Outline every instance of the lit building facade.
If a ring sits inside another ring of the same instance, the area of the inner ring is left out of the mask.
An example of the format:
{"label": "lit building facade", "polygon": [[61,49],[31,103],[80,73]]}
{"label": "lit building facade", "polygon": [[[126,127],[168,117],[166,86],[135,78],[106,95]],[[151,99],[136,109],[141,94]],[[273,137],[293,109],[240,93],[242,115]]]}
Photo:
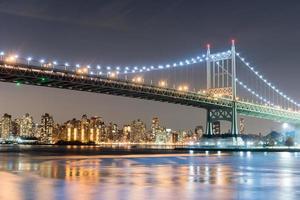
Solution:
{"label": "lit building facade", "polygon": [[68,121],[62,126],[60,131],[62,132],[62,133],[59,140],[66,141],[76,141],[84,143],[92,142],[95,143],[105,142],[109,139],[107,139],[108,134],[107,133],[107,129],[101,117],[91,117],[90,119],[85,115],[83,115],[81,119],[82,120],[71,119],[73,120]]}
{"label": "lit building facade", "polygon": [[40,127],[40,141],[43,143],[49,144],[53,143],[53,139],[54,127],[54,121],[52,116],[51,116],[47,113],[45,113],[41,118],[41,123],[39,129]]}
{"label": "lit building facade", "polygon": [[131,123],[130,142],[135,143],[139,143],[146,142],[147,140],[146,130],[146,126],[144,122],[143,122],[139,119],[137,120],[135,120]]}
{"label": "lit building facade", "polygon": [[34,126],[33,117],[31,116],[27,113],[19,120],[19,136],[22,137],[34,137],[35,135],[34,130]]}
{"label": "lit building facade", "polygon": [[13,129],[12,116],[6,113],[2,116],[0,123],[1,124],[0,128],[1,134],[0,134],[2,139],[7,139],[11,136],[12,136]]}

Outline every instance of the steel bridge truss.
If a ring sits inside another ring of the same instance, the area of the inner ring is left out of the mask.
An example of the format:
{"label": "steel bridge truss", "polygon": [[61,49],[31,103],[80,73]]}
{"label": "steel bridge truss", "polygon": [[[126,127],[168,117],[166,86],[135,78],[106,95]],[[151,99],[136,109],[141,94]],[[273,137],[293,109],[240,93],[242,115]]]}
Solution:
{"label": "steel bridge truss", "polygon": [[231,99],[213,97],[207,94],[200,94],[192,92],[187,92],[166,88],[143,84],[133,83],[128,81],[113,79],[95,75],[79,75],[73,72],[62,70],[19,64],[7,64],[3,62],[0,62],[0,81],[30,85],[57,88],[106,94],[158,101],[184,105],[189,106],[206,109],[210,111],[212,119],[216,119],[229,120],[231,110],[235,104],[237,113],[248,116],[271,120],[275,121],[292,123],[296,124],[300,124],[300,113],[298,112],[280,109],[269,106],[260,105],[241,101],[234,101]]}

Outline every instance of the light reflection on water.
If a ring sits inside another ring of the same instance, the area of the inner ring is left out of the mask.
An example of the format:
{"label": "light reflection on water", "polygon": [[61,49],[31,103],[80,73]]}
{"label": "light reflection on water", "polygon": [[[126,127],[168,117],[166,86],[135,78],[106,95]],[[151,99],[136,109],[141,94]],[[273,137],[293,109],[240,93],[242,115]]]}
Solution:
{"label": "light reflection on water", "polygon": [[0,199],[9,199],[13,200],[26,199],[73,199],[77,200],[104,199],[206,199],[300,199],[300,160],[297,153],[249,153],[251,152],[227,154],[220,152],[212,153],[204,152],[203,154],[169,155],[153,155],[148,157],[144,155],[118,156],[37,156],[27,154],[5,153],[0,153]]}

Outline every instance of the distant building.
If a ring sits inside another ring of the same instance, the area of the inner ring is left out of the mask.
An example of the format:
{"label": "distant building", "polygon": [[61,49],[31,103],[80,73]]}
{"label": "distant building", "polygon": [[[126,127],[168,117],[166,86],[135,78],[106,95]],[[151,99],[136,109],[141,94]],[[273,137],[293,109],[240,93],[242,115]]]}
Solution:
{"label": "distant building", "polygon": [[130,142],[135,143],[139,143],[147,141],[146,130],[146,126],[139,118],[138,120],[134,120],[131,124]]}
{"label": "distant building", "polygon": [[122,131],[122,136],[120,140],[122,142],[128,142],[130,141],[131,127],[130,125],[124,125]]}
{"label": "distant building", "polygon": [[10,115],[6,113],[2,116],[2,117],[0,121],[1,126],[0,127],[1,133],[0,131],[1,138],[3,138],[5,140],[9,138],[11,135],[12,137],[13,126],[12,119],[11,115]]}
{"label": "distant building", "polygon": [[103,142],[107,142],[107,130],[105,125],[101,117],[94,116],[89,119],[87,115],[83,115],[81,119],[82,120],[73,119],[66,122],[60,127],[60,132],[63,133],[59,135],[59,140],[71,142],[72,141],[76,141],[84,143],[91,142],[98,143]]}
{"label": "distant building", "polygon": [[215,123],[214,121],[212,125],[213,131],[213,133],[216,135],[220,135],[221,133],[221,126],[220,121],[215,121]]}
{"label": "distant building", "polygon": [[162,130],[162,129],[159,123],[159,118],[157,117],[153,117],[151,125],[151,129],[150,140],[152,141],[156,140],[157,134],[159,134]]}
{"label": "distant building", "polygon": [[19,120],[19,136],[22,137],[26,138],[27,137],[33,137],[35,136],[34,131],[34,126],[33,117],[31,116],[27,113]]}
{"label": "distant building", "polygon": [[240,128],[240,132],[241,134],[245,134],[245,119],[244,118],[240,118],[240,123],[239,124]]}
{"label": "distant building", "polygon": [[203,126],[196,126],[195,130],[195,134],[196,140],[199,140],[202,136],[204,134],[204,130]]}
{"label": "distant building", "polygon": [[106,135],[107,135],[106,141],[111,142],[118,142],[119,138],[120,138],[119,133],[118,127],[117,124],[111,122],[107,125],[106,129],[107,133]]}
{"label": "distant building", "polygon": [[54,121],[52,116],[51,116],[47,113],[45,113],[41,118],[41,123],[39,129],[40,127],[40,141],[43,143],[45,143],[49,144],[53,142],[52,138],[54,130]]}

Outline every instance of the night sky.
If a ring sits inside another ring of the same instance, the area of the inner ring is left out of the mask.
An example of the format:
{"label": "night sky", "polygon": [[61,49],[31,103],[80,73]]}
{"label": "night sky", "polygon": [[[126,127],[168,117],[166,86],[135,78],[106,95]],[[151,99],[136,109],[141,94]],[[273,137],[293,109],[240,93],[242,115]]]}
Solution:
{"label": "night sky", "polygon": [[[253,63],[257,66],[259,71],[280,88],[295,99],[300,101],[299,84],[300,64],[300,1],[264,0],[236,1],[165,0],[161,1],[145,0],[87,0],[83,1],[69,0],[6,0],[1,0],[0,5],[0,49],[9,52],[16,52],[21,55],[46,58],[73,62],[124,65],[159,63],[205,52],[205,43],[211,43],[213,50],[228,49],[230,38],[235,38],[237,42],[237,49],[243,53]],[[89,93],[29,86],[18,87],[14,84],[0,83],[0,115],[6,112],[18,117],[29,111],[38,122],[42,113],[48,112],[52,114],[57,122],[62,122],[75,117],[79,118],[83,114],[103,116],[106,121],[114,121],[120,124],[127,123],[134,119],[140,118],[148,123],[153,116],[159,116],[163,124],[174,129],[192,129],[197,125],[204,125],[205,112],[201,109],[163,103]],[[246,127],[247,132],[268,131],[279,126],[279,124],[248,119]]]}

